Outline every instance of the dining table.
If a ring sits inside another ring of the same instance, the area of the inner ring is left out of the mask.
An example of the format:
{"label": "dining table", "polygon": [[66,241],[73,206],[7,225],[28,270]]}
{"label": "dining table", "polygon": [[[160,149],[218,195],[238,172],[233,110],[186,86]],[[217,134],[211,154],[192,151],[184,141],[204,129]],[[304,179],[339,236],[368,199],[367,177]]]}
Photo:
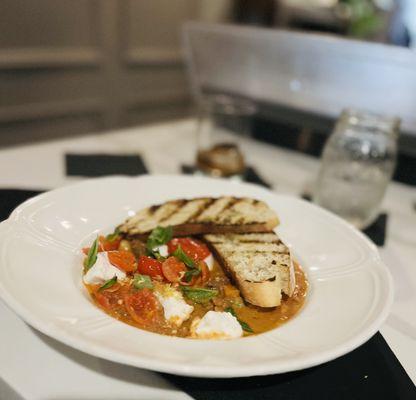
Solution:
{"label": "dining table", "polygon": [[[98,358],[69,347],[41,333],[28,325],[0,300],[0,400],[95,399],[187,399],[192,398],[160,374]],[[182,165],[193,165],[196,152],[196,120],[188,118],[130,128],[4,148],[0,149],[0,189],[40,191],[49,190],[72,184],[86,178],[75,174],[67,175],[68,154],[140,155],[150,174],[182,174]],[[380,209],[388,215],[385,245],[379,248],[380,255],[393,277],[395,291],[392,309],[380,332],[409,377],[416,385],[416,188],[402,183],[391,182]],[[256,173],[269,183],[273,192],[298,196],[311,192],[319,169],[319,159],[299,152],[258,141],[246,136],[235,136],[248,164],[255,167]]]}

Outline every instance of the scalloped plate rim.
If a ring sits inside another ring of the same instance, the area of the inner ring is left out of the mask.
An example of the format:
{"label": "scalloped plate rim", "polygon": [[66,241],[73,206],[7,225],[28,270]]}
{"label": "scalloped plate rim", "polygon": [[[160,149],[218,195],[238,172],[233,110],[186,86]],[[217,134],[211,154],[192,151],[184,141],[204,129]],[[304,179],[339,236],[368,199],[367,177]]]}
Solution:
{"label": "scalloped plate rim", "polygon": [[[278,364],[272,361],[257,365],[225,367],[170,363],[165,361],[151,360],[147,357],[127,357],[103,346],[83,341],[66,332],[61,328],[51,325],[46,325],[24,307],[24,304],[8,292],[6,287],[0,282],[0,296],[8,306],[26,322],[41,332],[76,349],[95,356],[120,363],[162,372],[199,377],[239,377],[287,372],[312,367],[331,360],[349,352],[361,345],[374,335],[387,317],[393,301],[393,281],[390,273],[380,259],[376,246],[363,234],[338,217],[315,205],[293,196],[275,193],[252,184],[244,184],[244,186],[252,186],[255,190],[275,196],[289,198],[295,201],[304,203],[330,218],[334,218],[360,241],[365,244],[374,257],[372,261],[377,264],[378,272],[382,274],[387,294],[381,311],[366,329],[340,345],[336,348],[323,351],[318,355],[314,354],[289,362]],[[210,179],[206,178],[185,177],[182,175],[144,175],[136,177],[115,176],[89,179],[46,192],[27,200],[16,208],[11,214],[8,219],[0,223],[0,237],[3,233],[3,229],[12,228],[17,222],[22,212],[27,208],[55,193],[71,190],[75,186],[79,187],[93,183],[99,180],[107,181],[124,179],[128,181],[144,179]],[[169,337],[169,340],[190,340],[181,338]],[[242,340],[247,344],[252,338],[248,337]]]}

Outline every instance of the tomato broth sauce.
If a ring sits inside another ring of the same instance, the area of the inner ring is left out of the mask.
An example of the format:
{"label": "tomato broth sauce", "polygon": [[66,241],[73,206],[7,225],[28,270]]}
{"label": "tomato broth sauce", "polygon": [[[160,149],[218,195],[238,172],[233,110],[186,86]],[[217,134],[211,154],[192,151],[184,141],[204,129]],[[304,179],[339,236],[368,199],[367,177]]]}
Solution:
{"label": "tomato broth sauce", "polygon": [[[296,263],[294,264],[296,281],[295,293],[290,297],[283,295],[281,306],[270,308],[263,308],[247,304],[242,298],[238,289],[229,280],[218,263],[215,260],[210,276],[204,287],[214,288],[218,291],[218,295],[204,304],[199,304],[185,298],[186,302],[194,307],[191,317],[178,327],[165,320],[162,307],[158,304],[153,304],[154,300],[150,289],[142,289],[142,296],[133,304],[130,299],[132,293],[136,293],[137,289],[132,286],[132,280],[118,282],[109,288],[104,290],[98,285],[85,285],[94,303],[109,315],[127,324],[156,333],[181,337],[191,337],[191,322],[196,318],[201,318],[209,311],[225,311],[232,308],[237,318],[250,326],[250,332],[245,331],[244,336],[266,332],[279,326],[291,319],[298,313],[304,304],[308,288],[308,283],[302,268]],[[146,318],[133,318],[128,309],[130,307],[152,308],[151,315],[145,315]],[[180,288],[178,283],[171,283],[172,287]]]}

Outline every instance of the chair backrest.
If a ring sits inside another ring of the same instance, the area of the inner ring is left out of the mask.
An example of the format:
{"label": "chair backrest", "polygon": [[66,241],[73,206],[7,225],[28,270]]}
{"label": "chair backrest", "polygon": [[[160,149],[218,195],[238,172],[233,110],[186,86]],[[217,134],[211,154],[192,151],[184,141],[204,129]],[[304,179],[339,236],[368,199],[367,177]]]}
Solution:
{"label": "chair backrest", "polygon": [[228,25],[213,25],[190,22],[184,26],[184,47],[190,73],[191,82],[195,96],[199,96],[204,90],[211,90],[232,93],[256,100],[281,106],[330,118],[336,118],[343,108],[349,107],[362,109],[401,117],[403,131],[416,137],[416,53],[408,49],[388,45],[364,42],[320,34],[315,34]]}

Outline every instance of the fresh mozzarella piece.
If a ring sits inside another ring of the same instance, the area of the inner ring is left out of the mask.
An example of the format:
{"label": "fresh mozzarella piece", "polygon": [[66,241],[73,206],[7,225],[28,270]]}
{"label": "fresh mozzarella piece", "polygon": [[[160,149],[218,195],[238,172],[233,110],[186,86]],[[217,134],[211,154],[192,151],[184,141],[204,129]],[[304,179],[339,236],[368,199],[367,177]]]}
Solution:
{"label": "fresh mozzarella piece", "polygon": [[167,257],[169,254],[168,250],[168,246],[166,245],[163,245],[156,247],[152,250],[157,251],[158,251],[161,256],[163,257]]}
{"label": "fresh mozzarella piece", "polygon": [[193,334],[199,338],[208,339],[228,339],[239,338],[244,334],[241,326],[236,317],[234,317],[230,312],[224,312],[210,311],[205,314],[203,318],[193,324]]}
{"label": "fresh mozzarella piece", "polygon": [[194,307],[186,303],[181,293],[177,290],[173,288],[169,285],[158,285],[155,289],[155,294],[162,306],[164,310],[164,315],[166,320],[174,325],[179,326],[185,321],[189,318],[194,309]]}
{"label": "fresh mozzarella piece", "polygon": [[212,253],[210,253],[203,261],[205,262],[209,270],[212,271],[214,263],[214,259]]}
{"label": "fresh mozzarella piece", "polygon": [[89,284],[102,284],[116,276],[118,280],[125,280],[126,276],[125,272],[112,265],[109,260],[106,252],[101,252],[97,254],[97,259],[95,263],[86,273],[83,278],[84,283]]}

